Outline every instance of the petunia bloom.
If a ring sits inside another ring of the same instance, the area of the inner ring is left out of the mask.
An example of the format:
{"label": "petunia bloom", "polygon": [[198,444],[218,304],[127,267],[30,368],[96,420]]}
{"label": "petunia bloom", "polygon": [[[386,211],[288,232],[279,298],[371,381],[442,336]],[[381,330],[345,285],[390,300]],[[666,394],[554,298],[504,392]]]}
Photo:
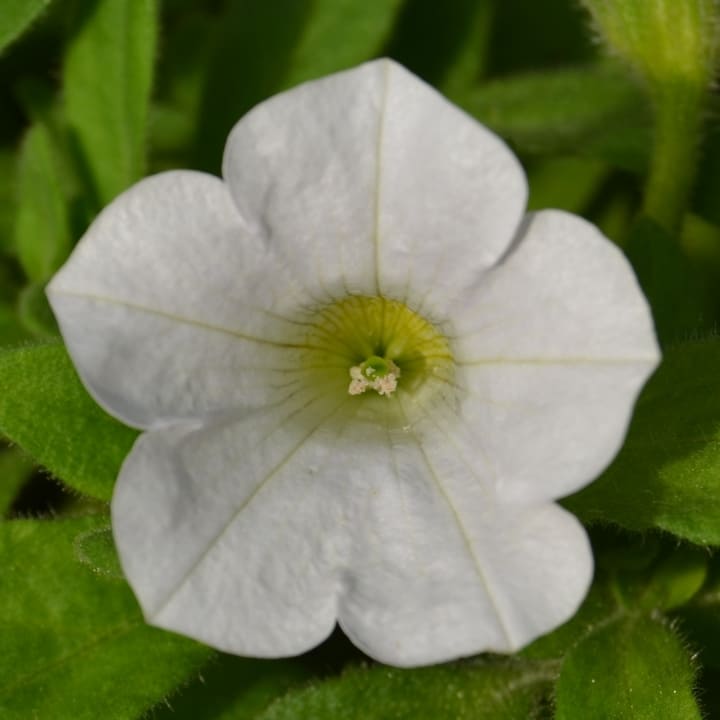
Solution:
{"label": "petunia bloom", "polygon": [[121,468],[112,504],[113,529],[123,567],[149,622],[237,654],[272,658],[300,653],[320,643],[338,623],[355,644],[376,659],[400,666],[428,664],[489,650],[512,651],[570,618],[591,581],[593,562],[586,534],[577,519],[552,502],[593,480],[620,447],[636,396],[659,358],[648,306],[622,253],[584,219],[555,210],[524,215],[527,191],[523,169],[502,141],[399,65],[384,59],[295,88],[258,105],[234,126],[225,149],[222,179],[194,171],[170,171],[142,180],[102,211],[47,291],[80,376],[95,399],[121,421],[144,430]]}

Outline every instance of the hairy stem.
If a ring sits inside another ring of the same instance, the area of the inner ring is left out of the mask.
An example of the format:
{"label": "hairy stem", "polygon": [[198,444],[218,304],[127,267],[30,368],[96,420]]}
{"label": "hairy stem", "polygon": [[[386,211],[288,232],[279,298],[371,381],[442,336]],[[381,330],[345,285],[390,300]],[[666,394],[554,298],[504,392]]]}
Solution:
{"label": "hairy stem", "polygon": [[644,198],[644,212],[675,236],[680,230],[696,174],[705,95],[703,90],[684,83],[668,83],[655,88],[655,133],[649,175]]}

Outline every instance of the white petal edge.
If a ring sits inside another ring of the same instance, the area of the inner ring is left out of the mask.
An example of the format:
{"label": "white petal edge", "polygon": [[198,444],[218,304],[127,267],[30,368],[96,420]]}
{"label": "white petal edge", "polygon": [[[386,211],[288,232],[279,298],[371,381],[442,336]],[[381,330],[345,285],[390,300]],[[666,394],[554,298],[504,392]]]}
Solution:
{"label": "white petal edge", "polygon": [[134,427],[152,428],[234,407],[252,407],[270,401],[273,396],[258,379],[257,367],[273,368],[282,380],[285,368],[296,366],[296,350],[282,346],[294,326],[282,317],[299,303],[293,286],[259,241],[248,232],[221,179],[194,171],[171,171],[142,180],[113,201],[92,224],[70,258],[49,284],[47,293],[68,348],[83,381],[96,400],[112,414]]}
{"label": "white petal edge", "polygon": [[443,314],[450,300],[500,257],[511,241],[523,215],[527,194],[526,179],[516,158],[498,137],[447,101],[431,87],[391,60],[380,60],[303,85],[264,102],[241,119],[230,134],[224,155],[223,174],[242,213],[285,260],[309,290],[320,288],[323,297],[338,297],[347,294],[384,295],[404,300],[428,314]]}
{"label": "white petal edge", "polygon": [[570,618],[581,604],[592,578],[593,562],[588,539],[579,521],[555,504],[519,507],[499,504],[441,442],[430,448],[400,432],[392,435],[393,468],[377,482],[364,523],[358,527],[351,561],[339,607],[339,624],[355,644],[377,660],[397,666],[408,667],[438,663],[486,651],[513,652]]}
{"label": "white petal edge", "polygon": [[347,554],[347,504],[353,498],[327,469],[335,466],[334,447],[342,428],[334,420],[339,408],[336,398],[303,396],[289,399],[281,406],[197,430],[177,428],[143,434],[122,467],[112,504],[113,530],[123,568],[149,623],[193,638],[228,652],[259,657],[281,657],[300,653],[320,643],[335,627],[338,571]]}
{"label": "white petal edge", "polygon": [[458,421],[464,453],[471,464],[481,455],[490,459],[496,491],[509,502],[531,503],[561,497],[591,482],[607,465],[621,447],[638,393],[660,360],[650,309],[623,254],[591,224],[566,212],[547,210],[529,216],[524,231],[507,257],[454,306],[452,318],[457,336],[453,340],[461,405]]}

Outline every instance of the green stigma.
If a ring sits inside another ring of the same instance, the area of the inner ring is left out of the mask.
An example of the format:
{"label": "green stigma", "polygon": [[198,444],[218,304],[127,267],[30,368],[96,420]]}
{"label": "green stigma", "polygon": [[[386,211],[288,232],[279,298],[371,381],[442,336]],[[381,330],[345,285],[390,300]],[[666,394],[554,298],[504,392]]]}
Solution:
{"label": "green stigma", "polygon": [[392,371],[391,368],[394,364],[389,360],[376,356],[372,356],[365,361],[360,367],[361,372],[364,376],[371,377],[385,377]]}

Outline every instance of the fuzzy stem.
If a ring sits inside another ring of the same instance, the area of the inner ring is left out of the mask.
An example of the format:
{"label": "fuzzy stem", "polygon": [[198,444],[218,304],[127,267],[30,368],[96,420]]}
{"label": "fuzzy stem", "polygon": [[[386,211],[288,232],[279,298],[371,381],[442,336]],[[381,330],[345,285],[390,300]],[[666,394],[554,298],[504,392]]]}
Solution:
{"label": "fuzzy stem", "polygon": [[698,160],[699,137],[701,133],[705,94],[703,90],[685,83],[658,84],[654,93],[655,107],[655,129],[649,176],[644,196],[644,212],[675,236],[680,231],[695,177]]}

